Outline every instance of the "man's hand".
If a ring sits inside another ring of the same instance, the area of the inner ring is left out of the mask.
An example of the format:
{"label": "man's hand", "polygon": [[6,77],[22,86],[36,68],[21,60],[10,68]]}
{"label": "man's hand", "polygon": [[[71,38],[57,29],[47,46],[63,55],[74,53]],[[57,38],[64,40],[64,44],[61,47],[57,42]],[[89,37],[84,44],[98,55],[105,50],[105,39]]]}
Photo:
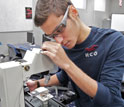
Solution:
{"label": "man's hand", "polygon": [[36,81],[28,80],[30,81],[26,81],[28,82],[26,83],[30,91],[32,91],[36,89],[37,87],[37,82]]}
{"label": "man's hand", "polygon": [[68,64],[72,62],[71,61],[67,56],[64,50],[61,45],[61,44],[55,42],[47,41],[48,42],[44,42],[42,46],[42,50],[43,50],[42,54],[44,54],[48,56],[49,58],[50,56],[50,58],[54,63],[60,67],[60,68],[65,69],[70,65]]}

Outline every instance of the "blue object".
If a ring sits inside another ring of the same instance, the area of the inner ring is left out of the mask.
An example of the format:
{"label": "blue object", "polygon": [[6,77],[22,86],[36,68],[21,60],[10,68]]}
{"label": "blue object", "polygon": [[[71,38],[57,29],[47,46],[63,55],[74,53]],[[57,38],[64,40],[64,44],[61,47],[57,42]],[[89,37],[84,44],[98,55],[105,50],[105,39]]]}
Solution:
{"label": "blue object", "polygon": [[15,56],[23,58],[25,54],[26,51],[28,50],[32,50],[34,48],[40,48],[40,46],[38,45],[30,45],[29,43],[26,43],[22,44],[13,44],[15,45],[11,44],[7,44],[7,45],[9,48],[9,53],[10,57],[15,57]]}
{"label": "blue object", "polygon": [[1,45],[2,45],[1,41],[0,44]]}

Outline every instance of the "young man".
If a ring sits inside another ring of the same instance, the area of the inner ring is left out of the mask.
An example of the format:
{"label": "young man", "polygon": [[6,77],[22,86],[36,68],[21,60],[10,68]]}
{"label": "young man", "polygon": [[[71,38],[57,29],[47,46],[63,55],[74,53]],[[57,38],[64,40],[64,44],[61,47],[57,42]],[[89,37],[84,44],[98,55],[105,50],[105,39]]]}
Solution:
{"label": "young man", "polygon": [[52,76],[51,76],[50,80],[47,85],[44,84],[44,79],[36,81],[28,82],[27,85],[31,91],[37,88],[37,82],[40,86],[48,86],[62,84],[67,84],[70,80],[74,91],[77,93],[78,97],[75,103],[76,107],[124,107],[124,102],[121,96],[121,84],[122,76],[124,69],[124,36],[119,32],[109,29],[102,29],[94,27],[89,27],[84,24],[80,19],[78,13],[76,9],[69,0],[38,0],[36,8],[35,17],[34,21],[36,26],[41,28],[45,33],[43,36],[56,40],[54,41],[47,41],[43,43],[42,48],[43,50],[42,54],[46,55],[58,66],[63,70],[61,71]]}

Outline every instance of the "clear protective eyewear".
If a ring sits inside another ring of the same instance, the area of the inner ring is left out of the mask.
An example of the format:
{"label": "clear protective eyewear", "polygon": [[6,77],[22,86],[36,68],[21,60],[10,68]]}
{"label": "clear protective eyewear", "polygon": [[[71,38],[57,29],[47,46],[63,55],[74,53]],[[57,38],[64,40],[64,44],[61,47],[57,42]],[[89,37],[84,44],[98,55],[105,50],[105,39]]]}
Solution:
{"label": "clear protective eyewear", "polygon": [[47,40],[55,41],[54,38],[64,31],[64,30],[66,27],[67,20],[69,8],[71,6],[68,6],[63,18],[60,24],[55,28],[51,34],[47,35],[48,34],[43,34],[43,37],[49,39]]}

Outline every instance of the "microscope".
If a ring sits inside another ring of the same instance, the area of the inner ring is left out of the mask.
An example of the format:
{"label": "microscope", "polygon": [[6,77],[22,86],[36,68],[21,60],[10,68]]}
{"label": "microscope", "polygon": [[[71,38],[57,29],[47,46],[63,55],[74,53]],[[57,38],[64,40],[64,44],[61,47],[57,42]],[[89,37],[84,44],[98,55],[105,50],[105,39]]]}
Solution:
{"label": "microscope", "polygon": [[[25,83],[29,78],[32,74],[40,73],[43,72],[48,71],[54,68],[54,65],[50,59],[46,56],[41,54],[42,49],[34,48],[32,51],[28,50],[27,50],[25,55],[23,59],[18,61],[12,61],[1,63],[0,64],[0,107],[26,107],[25,103],[24,86]],[[52,99],[52,95],[50,95],[48,90],[44,87],[40,87],[40,88],[29,94],[32,94],[29,96],[33,97],[35,96],[39,99],[43,101],[44,101],[42,97],[38,95],[40,95],[44,93],[48,95],[45,95],[45,98],[48,97],[47,99],[48,101],[51,97]],[[37,105],[36,107],[38,107]]]}

